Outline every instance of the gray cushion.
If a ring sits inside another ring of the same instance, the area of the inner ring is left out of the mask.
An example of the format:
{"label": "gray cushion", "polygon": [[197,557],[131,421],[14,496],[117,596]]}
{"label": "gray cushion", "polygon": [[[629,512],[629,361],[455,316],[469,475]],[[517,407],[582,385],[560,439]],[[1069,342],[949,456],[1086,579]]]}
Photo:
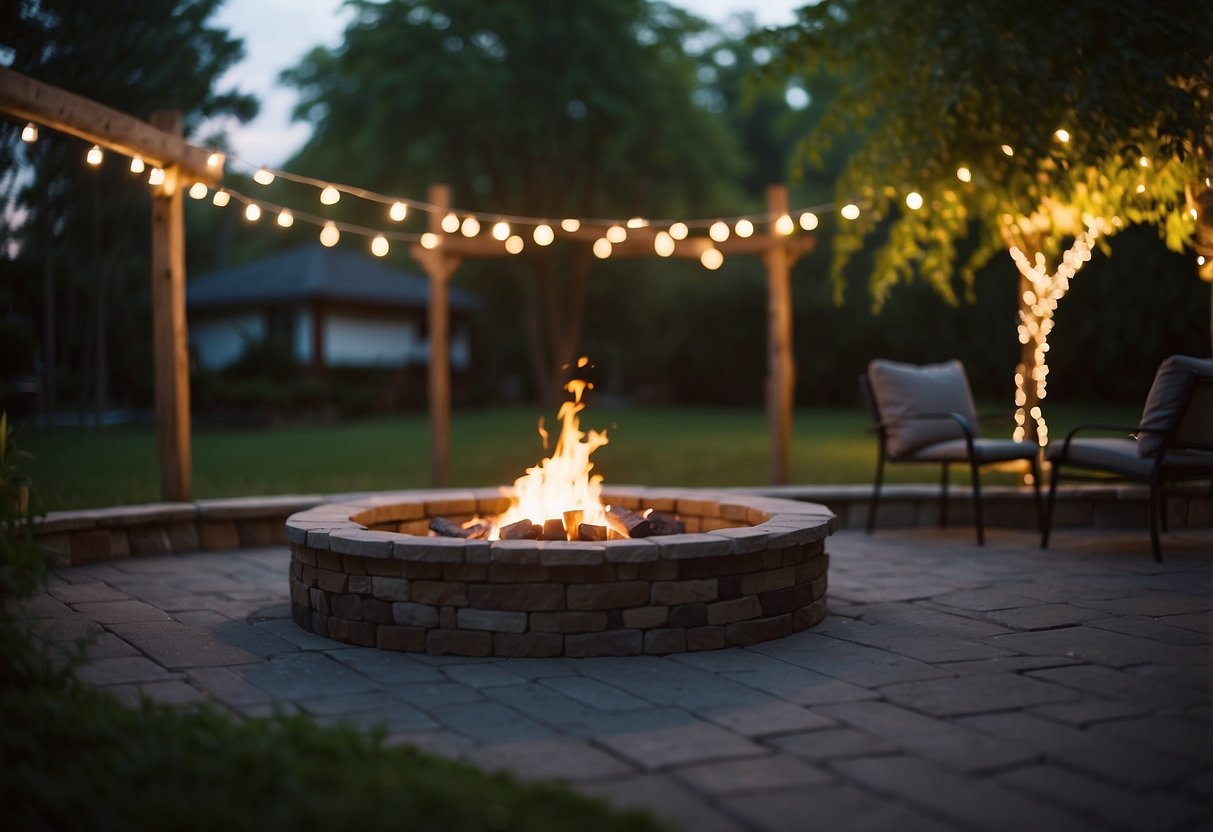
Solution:
{"label": "gray cushion", "polygon": [[[1076,438],[1071,441],[1065,461],[1066,465],[1089,468],[1106,471],[1137,479],[1148,479],[1156,461],[1139,455],[1137,447],[1141,442],[1132,439],[1114,438]],[[1164,457],[1165,471],[1172,476],[1197,475],[1213,475],[1213,453],[1194,451],[1179,451],[1171,450]],[[1063,454],[1064,442],[1049,445],[1047,455],[1050,460],[1056,464]]]}
{"label": "gray cushion", "polygon": [[[979,463],[989,463],[1016,460],[1030,460],[1039,452],[1039,446],[1033,442],[1017,443],[1011,440],[1002,440],[975,438],[973,444],[974,456]],[[968,456],[966,442],[962,439],[956,439],[930,445],[917,449],[909,454],[906,459],[926,462],[959,461],[968,461]]]}
{"label": "gray cushion", "polygon": [[895,458],[908,454],[919,448],[952,439],[963,438],[964,433],[955,420],[948,418],[936,419],[906,420],[913,414],[945,412],[954,412],[964,417],[976,431],[976,410],[962,363],[956,360],[931,365],[914,365],[878,359],[869,363],[868,376],[875,401],[886,430],[889,455]]}
{"label": "gray cushion", "polygon": [[[1141,427],[1164,431],[1171,430],[1188,394],[1192,375],[1213,377],[1213,359],[1202,359],[1180,355],[1173,355],[1163,361],[1157,372],[1147,398],[1140,422]],[[1162,447],[1163,437],[1160,433],[1142,432],[1136,446],[1137,452],[1143,457],[1154,457]]]}

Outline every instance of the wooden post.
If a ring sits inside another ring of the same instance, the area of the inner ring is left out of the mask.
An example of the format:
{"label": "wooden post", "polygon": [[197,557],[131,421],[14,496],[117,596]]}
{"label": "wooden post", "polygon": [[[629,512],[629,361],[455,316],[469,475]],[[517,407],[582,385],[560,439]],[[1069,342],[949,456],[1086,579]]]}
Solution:
{"label": "wooden post", "polygon": [[[792,321],[790,279],[791,258],[786,245],[772,245],[764,255],[768,276],[768,356],[767,405],[770,433],[770,464],[771,482],[775,485],[789,484],[791,478],[792,417],[795,374],[792,347]],[[767,188],[768,211],[774,220],[788,212],[788,193],[785,185],[772,185]],[[779,236],[772,228],[770,233],[773,240]]]}
{"label": "wooden post", "polygon": [[[448,282],[460,260],[444,253],[441,245],[435,249],[426,251],[422,263],[429,279],[429,303],[428,308],[429,352],[428,379],[431,432],[432,478],[434,487],[447,487],[450,482],[450,397],[449,327]],[[446,237],[441,227],[441,221],[450,208],[450,194],[448,186],[441,184],[430,185],[427,198],[433,207],[430,212],[428,229],[442,240]]]}
{"label": "wooden post", "polygon": [[[185,285],[183,183],[180,168],[173,164],[165,170],[165,183],[154,191],[152,203],[152,276],[154,384],[157,441],[162,499],[169,502],[190,500],[191,486],[190,408],[185,300]],[[150,121],[158,129],[178,137],[182,135],[182,114],[178,111],[161,111],[152,114]]]}

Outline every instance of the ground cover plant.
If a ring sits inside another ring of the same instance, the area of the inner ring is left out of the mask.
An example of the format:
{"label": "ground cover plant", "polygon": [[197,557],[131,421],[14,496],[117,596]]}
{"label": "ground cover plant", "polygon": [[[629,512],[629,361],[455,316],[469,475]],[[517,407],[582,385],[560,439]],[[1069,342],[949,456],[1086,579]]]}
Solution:
{"label": "ground cover plant", "polygon": [[302,716],[242,721],[210,705],[183,710],[148,702],[135,710],[78,682],[63,655],[40,644],[21,612],[21,602],[45,585],[46,559],[33,536],[24,478],[19,472],[4,420],[0,417],[0,715],[0,796],[5,828],[27,830],[259,830],[407,829],[424,830],[660,830],[650,815],[614,811],[553,784],[522,784],[505,775],[492,775],[409,748],[386,748],[380,736],[365,736],[350,726],[321,727]]}
{"label": "ground cover plant", "polygon": [[[271,429],[196,429],[193,439],[194,495],[195,499],[272,494],[319,494],[430,487],[429,426],[424,413],[391,418],[334,424],[284,426]],[[592,404],[583,417],[583,428],[606,428],[611,442],[595,454],[595,463],[610,484],[708,487],[769,485],[769,454],[766,416],[760,410],[657,407],[606,408]],[[118,427],[101,429],[29,428],[24,442],[35,454],[28,468],[49,510],[150,502],[159,500],[154,437],[151,427]],[[453,485],[465,487],[509,484],[543,454],[535,423],[544,409],[532,406],[457,410],[452,418]],[[796,484],[869,484],[874,473],[876,445],[867,415],[857,410],[799,409],[795,417],[792,473]],[[1055,406],[1053,439],[1060,442],[1069,426],[1083,422],[1135,424],[1139,414],[1135,408]],[[936,466],[898,466],[887,473],[891,482],[937,482]],[[1010,436],[1009,410],[1007,423],[983,425],[987,434]],[[1014,483],[1012,474],[992,474],[988,482]]]}

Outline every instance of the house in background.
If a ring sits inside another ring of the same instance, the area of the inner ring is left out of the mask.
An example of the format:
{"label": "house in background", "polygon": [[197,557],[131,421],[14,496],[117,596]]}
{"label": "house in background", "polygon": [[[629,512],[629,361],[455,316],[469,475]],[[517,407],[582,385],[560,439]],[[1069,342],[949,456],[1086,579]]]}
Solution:
{"label": "house in background", "polygon": [[[300,362],[316,370],[337,366],[409,367],[428,363],[427,322],[428,280],[356,252],[314,244],[196,277],[186,282],[189,347],[201,368],[219,370],[238,360],[248,344],[268,341],[289,348]],[[471,368],[469,315],[479,304],[472,295],[452,288],[448,293],[451,319],[450,368],[459,373]]]}

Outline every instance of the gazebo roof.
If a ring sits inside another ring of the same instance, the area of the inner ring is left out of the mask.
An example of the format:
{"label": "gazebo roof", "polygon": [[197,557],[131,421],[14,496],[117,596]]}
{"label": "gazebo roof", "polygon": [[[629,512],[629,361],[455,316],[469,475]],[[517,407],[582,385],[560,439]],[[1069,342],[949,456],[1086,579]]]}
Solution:
{"label": "gazebo roof", "polygon": [[[334,300],[396,308],[426,308],[429,295],[429,282],[416,274],[394,268],[377,259],[350,250],[313,244],[290,250],[232,267],[203,274],[186,282],[187,306],[193,310],[286,303],[315,300]],[[469,293],[452,288],[448,290],[451,310],[470,310],[479,306],[478,300]]]}

